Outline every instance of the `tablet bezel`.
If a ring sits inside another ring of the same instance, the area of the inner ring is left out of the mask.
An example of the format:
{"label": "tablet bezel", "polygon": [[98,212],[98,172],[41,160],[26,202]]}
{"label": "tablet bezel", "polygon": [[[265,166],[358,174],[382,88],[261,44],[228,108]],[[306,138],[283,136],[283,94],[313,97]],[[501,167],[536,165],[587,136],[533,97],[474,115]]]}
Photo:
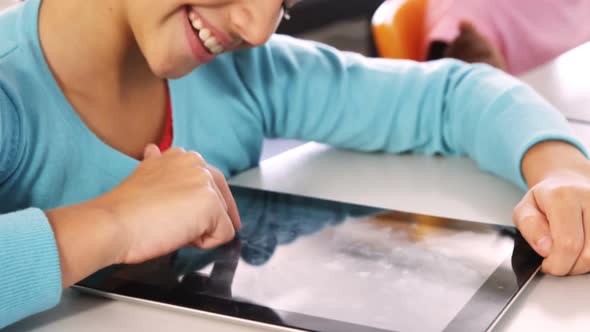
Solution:
{"label": "tablet bezel", "polygon": [[[230,317],[241,320],[290,329],[321,332],[393,332],[393,331],[341,321],[271,308],[234,299],[226,299],[205,294],[172,292],[150,285],[136,281],[107,276],[107,282],[96,282],[89,278],[75,285],[74,288],[86,292],[112,298],[137,301],[186,310]],[[542,260],[530,247],[514,227],[485,224],[497,228],[499,232],[510,232],[514,234],[515,248],[516,253],[506,258],[487,279],[447,326],[443,331],[487,331],[491,329],[520,292],[539,270]],[[232,191],[253,192],[265,192],[273,195],[302,196],[241,187],[231,186]],[[388,209],[381,209],[385,212],[390,212],[414,220],[425,215],[397,211]],[[308,197],[304,197],[308,199],[365,208],[373,207]],[[463,220],[426,216],[441,221],[453,223],[473,223]],[[494,302],[493,306],[488,305],[491,298]]]}

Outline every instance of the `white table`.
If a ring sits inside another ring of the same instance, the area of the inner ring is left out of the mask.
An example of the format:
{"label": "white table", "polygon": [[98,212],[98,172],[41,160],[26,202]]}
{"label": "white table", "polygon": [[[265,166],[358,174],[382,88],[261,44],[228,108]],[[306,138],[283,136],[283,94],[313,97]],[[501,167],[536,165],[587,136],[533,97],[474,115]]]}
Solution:
{"label": "white table", "polygon": [[530,72],[520,77],[533,86],[546,98],[565,113],[568,118],[573,119],[580,120],[590,124],[590,98],[589,94],[590,90],[590,43],[587,43],[577,48],[564,54],[553,61]]}
{"label": "white table", "polygon": [[[319,144],[310,143],[263,162],[259,168],[244,173],[231,180],[236,184],[358,203],[363,203],[414,212],[501,224],[511,224],[512,209],[523,194],[515,186],[479,171],[471,160],[434,158],[418,156],[375,155],[336,150]],[[24,331],[155,331],[197,331],[218,332],[237,331],[241,332],[260,331],[261,328],[228,319],[172,311],[136,304],[97,298],[66,290],[61,305],[50,311],[30,318],[8,328],[5,332]],[[496,327],[496,331],[588,331],[590,327],[590,275],[585,276],[561,278],[546,276],[537,277]],[[590,111],[590,44],[574,50],[555,61],[523,76],[525,80],[547,96],[555,105],[568,107],[571,114]],[[590,126],[572,124],[589,146],[590,144]]]}

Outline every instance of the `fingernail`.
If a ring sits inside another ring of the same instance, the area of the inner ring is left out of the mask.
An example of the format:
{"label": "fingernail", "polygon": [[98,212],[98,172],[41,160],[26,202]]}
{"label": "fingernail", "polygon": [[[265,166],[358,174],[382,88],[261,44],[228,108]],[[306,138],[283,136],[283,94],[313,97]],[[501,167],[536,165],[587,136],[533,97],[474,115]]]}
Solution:
{"label": "fingernail", "polygon": [[548,235],[544,236],[539,240],[537,242],[537,247],[543,254],[547,254],[550,252],[552,244],[552,239]]}

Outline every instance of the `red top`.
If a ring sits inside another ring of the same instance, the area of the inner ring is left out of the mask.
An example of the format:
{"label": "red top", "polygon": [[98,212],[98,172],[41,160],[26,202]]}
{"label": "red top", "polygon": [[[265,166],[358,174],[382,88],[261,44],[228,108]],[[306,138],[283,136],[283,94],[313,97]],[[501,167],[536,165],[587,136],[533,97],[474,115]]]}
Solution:
{"label": "red top", "polygon": [[172,113],[172,109],[169,91],[167,93],[167,99],[166,118],[165,123],[164,134],[162,139],[159,145],[160,151],[164,151],[171,147],[173,139]]}

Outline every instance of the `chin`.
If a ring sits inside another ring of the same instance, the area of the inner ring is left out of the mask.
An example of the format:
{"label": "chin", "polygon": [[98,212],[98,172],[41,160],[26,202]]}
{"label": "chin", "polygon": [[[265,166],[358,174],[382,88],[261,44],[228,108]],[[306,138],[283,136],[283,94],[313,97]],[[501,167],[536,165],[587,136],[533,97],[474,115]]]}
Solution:
{"label": "chin", "polygon": [[169,70],[154,71],[154,74],[158,77],[162,79],[177,79],[187,75],[193,71],[196,67],[192,66],[194,67],[178,68],[179,67],[167,69]]}
{"label": "chin", "polygon": [[177,79],[182,77],[190,73],[199,66],[192,61],[190,63],[176,59],[165,58],[154,62],[150,64],[150,68],[153,74],[157,77],[163,79]]}

